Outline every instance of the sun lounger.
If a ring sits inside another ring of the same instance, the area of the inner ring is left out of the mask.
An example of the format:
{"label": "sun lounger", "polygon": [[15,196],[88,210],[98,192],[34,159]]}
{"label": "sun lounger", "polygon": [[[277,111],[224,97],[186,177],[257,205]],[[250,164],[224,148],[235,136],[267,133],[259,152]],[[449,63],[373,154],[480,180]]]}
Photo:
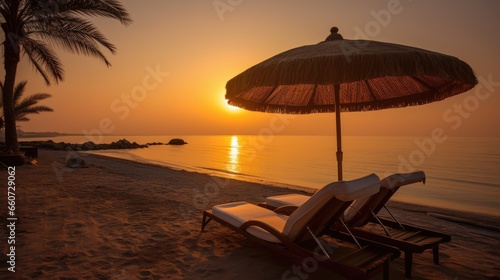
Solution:
{"label": "sun lounger", "polygon": [[[356,236],[397,247],[404,252],[405,258],[405,273],[407,277],[411,277],[413,253],[421,253],[426,250],[432,248],[433,252],[433,259],[435,264],[439,264],[439,244],[443,242],[449,242],[451,239],[450,235],[441,233],[415,226],[400,223],[385,205],[395,192],[402,186],[418,182],[425,182],[425,173],[421,171],[402,174],[395,174],[381,180],[381,187],[379,192],[369,197],[365,197],[354,201],[344,214],[343,220],[350,230],[350,232]],[[308,199],[308,196],[297,194],[290,194],[288,195],[276,196],[266,198],[266,203],[260,205],[270,209],[280,208],[287,209],[288,213],[295,208],[300,206],[304,201]],[[370,222],[378,222],[386,233],[382,234],[368,231],[362,228]],[[394,220],[389,220],[380,218],[376,215],[384,206]],[[344,230],[338,227],[339,231],[334,232],[335,236],[340,238]]]}
{"label": "sun lounger", "polygon": [[366,279],[378,274],[383,270],[384,278],[388,280],[389,268],[389,262],[400,254],[398,249],[368,241],[360,240],[362,248],[346,247],[348,254],[344,250],[334,249],[333,253],[328,254],[324,244],[319,240],[322,235],[329,230],[329,226],[340,217],[353,200],[362,197],[372,195],[379,190],[379,178],[374,174],[356,180],[344,182],[334,182],[322,188],[300,206],[289,216],[243,201],[217,205],[203,213],[202,232],[209,221],[214,220],[269,248],[286,255],[295,261],[303,263],[306,259],[311,258],[318,260],[318,264],[350,279]]}

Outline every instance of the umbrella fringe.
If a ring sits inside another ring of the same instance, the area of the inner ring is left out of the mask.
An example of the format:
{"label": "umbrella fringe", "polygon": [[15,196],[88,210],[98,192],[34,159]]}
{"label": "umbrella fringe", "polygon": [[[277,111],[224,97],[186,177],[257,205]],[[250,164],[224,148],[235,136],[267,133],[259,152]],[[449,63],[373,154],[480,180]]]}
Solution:
{"label": "umbrella fringe", "polygon": [[[385,109],[422,105],[442,100],[446,98],[471,89],[474,85],[455,83],[451,83],[446,87],[437,90],[411,95],[413,96],[398,97],[390,99],[385,99],[373,101],[344,104],[341,103],[341,112],[358,111],[371,111]],[[241,98],[232,98],[228,100],[228,104],[242,108],[250,111],[254,111],[270,113],[301,114],[335,112],[335,104],[329,104],[321,105],[317,104],[308,106],[298,106],[279,104],[272,104],[255,102]]]}

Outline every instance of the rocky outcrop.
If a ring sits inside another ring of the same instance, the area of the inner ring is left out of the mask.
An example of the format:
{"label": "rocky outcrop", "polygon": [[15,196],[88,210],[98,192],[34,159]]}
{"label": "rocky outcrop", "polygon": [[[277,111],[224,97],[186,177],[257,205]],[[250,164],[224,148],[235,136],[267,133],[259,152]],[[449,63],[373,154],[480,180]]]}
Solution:
{"label": "rocky outcrop", "polygon": [[91,141],[88,141],[81,144],[76,144],[61,142],[57,143],[51,140],[46,141],[26,142],[22,144],[27,144],[38,147],[39,149],[58,150],[62,150],[87,151],[94,150],[117,149],[130,149],[147,148],[149,145],[142,145],[135,142],[131,142],[125,139],[123,139],[118,141],[106,144],[97,144]]}
{"label": "rocky outcrop", "polygon": [[82,151],[101,150],[112,149],[131,149],[146,148],[152,145],[181,145],[188,144],[183,139],[177,138],[172,138],[167,144],[159,142],[156,142],[144,144],[139,144],[135,142],[131,142],[125,139],[122,139],[115,142],[104,144],[99,144],[89,141],[82,143],[77,144],[61,142],[55,142],[51,140],[45,141],[27,141],[19,143],[25,146],[31,146],[36,147],[40,149],[55,150]]}
{"label": "rocky outcrop", "polygon": [[186,142],[182,139],[178,138],[175,138],[171,139],[168,143],[168,145],[183,145],[188,143]]}
{"label": "rocky outcrop", "polygon": [[167,145],[165,143],[159,142],[151,142],[146,144],[149,146],[158,145]]}

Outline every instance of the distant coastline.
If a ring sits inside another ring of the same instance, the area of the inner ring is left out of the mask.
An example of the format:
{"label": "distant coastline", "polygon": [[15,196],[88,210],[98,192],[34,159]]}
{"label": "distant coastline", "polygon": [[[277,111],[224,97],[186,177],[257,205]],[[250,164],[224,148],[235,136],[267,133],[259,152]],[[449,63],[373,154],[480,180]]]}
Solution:
{"label": "distant coastline", "polygon": [[20,130],[17,131],[18,137],[19,138],[30,138],[45,137],[49,137],[68,136],[78,136],[82,134],[59,133],[61,132],[27,132]]}
{"label": "distant coastline", "polygon": [[[63,133],[57,132],[26,132],[18,129],[17,134],[18,139],[21,138],[51,138],[56,137],[75,136],[82,136],[82,134]],[[5,139],[3,131],[0,134],[0,142],[5,142]]]}

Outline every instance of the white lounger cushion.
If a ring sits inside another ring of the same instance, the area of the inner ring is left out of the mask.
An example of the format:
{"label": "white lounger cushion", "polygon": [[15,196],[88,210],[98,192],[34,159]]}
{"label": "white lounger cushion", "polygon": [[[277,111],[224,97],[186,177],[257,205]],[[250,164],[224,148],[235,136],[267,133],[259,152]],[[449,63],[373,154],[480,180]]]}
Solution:
{"label": "white lounger cushion", "polygon": [[[287,205],[290,205],[299,207],[312,197],[310,196],[299,194],[286,194],[284,195],[274,196],[266,198],[266,204],[267,204],[273,207],[279,207]],[[344,213],[344,221],[347,222],[354,217],[362,206],[365,204],[372,194],[368,194],[355,200]]]}
{"label": "white lounger cushion", "polygon": [[378,192],[380,188],[380,179],[376,174],[372,174],[352,181],[343,181],[331,183],[320,189],[291,214],[284,228],[283,234],[292,240],[295,240],[298,236],[301,229],[303,229],[325,204],[330,202],[331,199],[335,198],[339,200],[347,202],[355,200],[359,198],[372,195]]}
{"label": "white lounger cushion", "polygon": [[[393,174],[385,178],[380,181],[380,188],[390,189],[399,188],[399,187],[419,182],[423,182],[425,185],[425,173],[422,171],[415,171],[417,172],[405,173],[401,173]],[[363,206],[370,198],[369,196],[357,199],[356,199],[344,213],[344,220],[347,224],[351,221]]]}
{"label": "white lounger cushion", "polygon": [[[394,174],[385,178],[380,181],[380,188],[392,189],[396,187],[400,187],[406,185],[418,182],[423,182],[425,185],[425,173],[422,171],[417,171],[415,172]],[[266,204],[267,204],[273,207],[279,207],[289,205],[300,207],[306,201],[310,198],[310,196],[299,194],[286,194],[284,195],[274,196],[266,198]],[[346,210],[344,213],[344,220],[347,224],[356,214],[358,214],[360,208],[369,200],[370,196],[365,196],[355,200]]]}
{"label": "white lounger cushion", "polygon": [[269,197],[266,198],[266,204],[273,207],[279,207],[288,205],[295,206],[299,207],[300,206],[312,196],[310,196],[299,194],[284,194],[286,195],[281,195]]}
{"label": "white lounger cushion", "polygon": [[381,180],[381,188],[391,189],[418,182],[423,182],[425,185],[425,181],[426,177],[424,172],[422,171],[415,171],[417,172],[405,173],[400,173],[394,174],[385,178]]}
{"label": "white lounger cushion", "polygon": [[[293,241],[297,238],[302,229],[304,229],[313,217],[328,203],[335,199],[348,202],[364,196],[371,195],[379,191],[380,183],[379,177],[374,174],[372,174],[356,180],[350,181],[335,182],[327,185],[318,191],[289,216],[282,215],[265,208],[243,201],[235,202],[214,206],[212,209],[212,214],[238,228],[247,221],[259,221],[267,224]],[[278,243],[281,241],[265,230],[256,226],[251,226],[245,231],[261,239]],[[336,213],[327,213],[333,215]]]}
{"label": "white lounger cushion", "polygon": [[[374,194],[375,189],[377,193],[380,188],[374,185],[368,186],[364,185],[375,177],[376,175],[373,174],[356,180],[351,181],[335,182],[328,185],[319,190],[318,192],[329,187],[331,185],[335,185],[336,189],[334,195],[339,199],[345,201],[350,201],[364,197]],[[281,195],[269,197],[266,198],[266,203],[271,206],[275,207],[279,207],[287,205],[297,206],[299,207],[312,197],[310,196],[298,194],[284,194],[286,195]]]}
{"label": "white lounger cushion", "polygon": [[[212,214],[217,217],[239,228],[244,223],[251,220],[257,220],[267,224],[274,228],[279,232],[282,232],[285,224],[288,217],[274,212],[265,208],[243,201],[239,201],[215,206],[212,209]],[[278,239],[268,232],[258,227],[252,226],[247,229],[247,232],[261,239],[272,242],[281,243]]]}
{"label": "white lounger cushion", "polygon": [[[299,207],[312,196],[310,196],[299,194],[287,194],[285,195],[274,196],[266,198],[266,204],[267,204],[273,207],[280,207],[288,205]],[[370,195],[360,198],[356,199],[345,211],[343,220],[347,223],[357,214],[359,210],[366,202],[370,197]]]}

